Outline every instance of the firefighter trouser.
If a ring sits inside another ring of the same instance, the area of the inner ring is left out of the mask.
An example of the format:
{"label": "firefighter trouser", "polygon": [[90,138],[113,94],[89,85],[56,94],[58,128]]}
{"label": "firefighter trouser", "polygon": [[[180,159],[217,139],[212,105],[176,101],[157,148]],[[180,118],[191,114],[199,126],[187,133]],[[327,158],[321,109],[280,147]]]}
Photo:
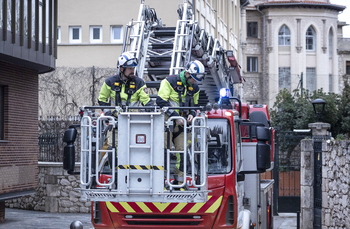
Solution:
{"label": "firefighter trouser", "polygon": [[[102,150],[106,150],[109,148],[107,147],[112,147],[112,137],[113,133],[112,131],[108,131],[107,134],[105,143],[102,149]],[[116,128],[115,133],[115,140],[116,154],[116,158],[118,154],[118,131]],[[103,157],[104,157],[105,153],[106,152],[102,152],[100,158],[100,162]]]}
{"label": "firefighter trouser", "polygon": [[[183,165],[184,167],[183,161],[183,157],[187,155],[187,151],[191,145],[191,133],[187,133],[186,148],[186,153],[184,154],[176,153],[176,162],[174,174],[176,176],[178,176],[179,182],[183,182],[183,175],[184,177],[183,170]],[[183,128],[181,128],[177,125],[176,124],[173,132],[174,133],[170,132],[170,140],[171,138],[175,148],[175,151],[184,151],[184,133]],[[165,145],[165,149],[167,149],[167,133],[165,133],[164,139]],[[166,115],[165,120],[167,121],[170,117]],[[176,137],[173,139],[174,134]],[[169,148],[171,149],[171,145]]]}

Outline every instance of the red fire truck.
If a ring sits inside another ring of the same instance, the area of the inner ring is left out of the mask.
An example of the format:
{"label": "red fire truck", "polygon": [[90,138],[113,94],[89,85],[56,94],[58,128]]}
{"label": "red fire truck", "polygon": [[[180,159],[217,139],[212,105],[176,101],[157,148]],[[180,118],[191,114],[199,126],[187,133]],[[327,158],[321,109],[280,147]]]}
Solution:
{"label": "red fire truck", "polygon": [[[92,222],[95,228],[166,228],[170,226],[176,228],[272,228],[272,180],[260,180],[260,174],[271,168],[271,129],[268,125],[268,115],[266,106],[260,107],[232,102],[230,98],[223,97],[220,105],[201,107],[192,125],[183,127],[192,135],[192,145],[188,151],[178,152],[169,147],[164,152],[164,123],[167,131],[171,131],[174,119],[164,122],[164,114],[165,109],[154,108],[151,112],[129,112],[120,108],[117,123],[114,117],[98,115],[95,111],[106,107],[82,107],[84,113],[81,123],[81,167],[80,172],[82,188],[82,197],[92,201]],[[64,139],[67,143],[64,154],[64,167],[69,173],[74,174],[74,142],[77,127],[73,126],[66,131]],[[174,164],[171,157],[175,153],[184,154],[184,171],[186,182],[180,185],[173,183]],[[114,127],[124,131],[118,131],[118,149],[103,150],[102,146],[105,139],[106,121]],[[252,116],[259,122],[241,118]],[[140,107],[131,107],[131,109],[140,109]]]}
{"label": "red fire truck", "polygon": [[[74,144],[78,126],[72,126],[65,132],[64,167],[70,174],[80,174],[81,190],[82,198],[92,201],[92,224],[96,228],[213,228],[272,229],[272,192],[273,180],[260,180],[260,174],[273,167],[273,137],[274,131],[269,124],[268,108],[264,105],[249,105],[239,102],[236,86],[241,82],[239,67],[232,50],[224,50],[219,41],[206,32],[193,19],[192,7],[185,0],[178,10],[180,18],[176,27],[164,27],[153,9],[141,3],[138,19],[126,26],[126,35],[123,50],[134,52],[140,64],[135,68],[135,75],[142,77],[147,74],[154,85],[168,75],[178,74],[189,61],[200,60],[206,68],[206,76],[199,86],[204,96],[209,101],[200,101],[201,107],[180,107],[171,109],[197,109],[198,113],[190,126],[184,125],[184,146],[187,142],[187,134],[191,135],[191,146],[183,151],[177,151],[171,146],[169,137],[174,127],[174,121],[184,117],[172,117],[168,120],[163,119],[168,107],[134,107],[86,106],[81,108],[80,140],[81,150],[80,172],[75,171],[75,151]],[[175,163],[173,157],[179,153],[183,159],[183,184],[174,182]],[[102,109],[115,109],[118,117],[100,115]],[[107,135],[112,135],[112,146],[108,148],[104,147]],[[168,148],[163,147],[165,138],[169,141]],[[119,145],[114,144],[117,137]]]}

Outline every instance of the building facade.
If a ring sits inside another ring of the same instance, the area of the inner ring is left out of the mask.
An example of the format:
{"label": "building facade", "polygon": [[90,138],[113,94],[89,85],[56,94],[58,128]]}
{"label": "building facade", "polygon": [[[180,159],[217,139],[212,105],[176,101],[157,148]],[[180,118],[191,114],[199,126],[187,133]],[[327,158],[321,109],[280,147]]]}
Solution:
{"label": "building facade", "polygon": [[[57,67],[90,67],[95,66],[111,68],[116,67],[116,61],[121,53],[124,39],[125,25],[132,20],[137,20],[140,4],[140,0],[121,1],[109,0],[98,2],[90,0],[77,0],[75,1],[63,0],[58,3],[59,10],[58,25],[58,50]],[[238,59],[239,51],[240,7],[240,0],[193,0],[188,3],[194,5],[195,11],[195,20],[199,22],[200,27],[219,40],[222,46],[226,49],[230,49],[235,51],[235,55]],[[180,4],[184,3],[184,0],[165,1],[159,0],[147,0],[143,2],[156,10],[157,15],[165,26],[175,26],[178,19],[177,9]]]}
{"label": "building facade", "polygon": [[57,9],[57,0],[12,1],[8,0],[2,0],[0,7],[0,174],[0,223],[4,221],[5,213],[5,200],[16,198],[28,194],[34,193],[38,183],[38,90],[39,74],[48,72],[55,69],[55,60],[57,55],[56,48],[56,41]]}
{"label": "building facade", "polygon": [[[79,106],[96,104],[100,88],[107,77],[117,73],[116,62],[122,52],[126,26],[131,20],[137,20],[141,1],[137,0],[124,1],[106,0],[102,2],[90,0],[78,0],[74,1],[60,0],[58,4],[58,17],[57,42],[58,54],[56,71],[41,78],[39,86],[41,89],[39,95],[39,116],[45,119],[49,116],[57,116],[64,117],[78,114]],[[241,53],[239,43],[240,27],[240,0],[190,0],[186,2],[194,8],[194,20],[198,21],[199,26],[219,41],[222,47],[231,50],[239,62]],[[145,0],[144,4],[154,9],[155,14],[162,20],[163,27],[175,27],[179,17],[177,12],[179,5],[184,3],[184,0],[165,1],[161,0]],[[148,80],[147,75],[144,80]]]}
{"label": "building facade", "polygon": [[344,10],[345,6],[334,5],[329,0],[309,1],[296,1],[286,0],[282,1],[250,0],[250,4],[242,11],[242,16],[246,21],[246,31],[242,32],[243,68],[243,75],[246,81],[244,88],[243,101],[251,103],[264,103],[272,107],[276,96],[280,90],[285,88],[291,92],[302,87],[310,92],[322,88],[326,92],[339,93],[342,78],[339,71],[338,38],[338,13]]}

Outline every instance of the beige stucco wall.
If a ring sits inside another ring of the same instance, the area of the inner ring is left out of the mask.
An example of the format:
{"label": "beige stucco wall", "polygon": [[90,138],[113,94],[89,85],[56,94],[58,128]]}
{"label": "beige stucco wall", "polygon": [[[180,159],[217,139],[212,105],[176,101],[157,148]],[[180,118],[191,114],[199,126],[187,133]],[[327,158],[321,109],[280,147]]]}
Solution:
{"label": "beige stucco wall", "polygon": [[[126,1],[118,0],[105,0],[101,1],[87,0],[61,0],[58,2],[59,10],[58,25],[61,31],[61,41],[58,45],[58,50],[57,67],[90,67],[94,66],[105,67],[115,67],[117,58],[122,53],[122,44],[110,44],[110,25],[121,25],[125,30],[125,25],[132,20],[137,20],[141,0],[130,0]],[[204,29],[215,38],[218,38],[221,44],[224,48],[234,50],[235,55],[239,60],[239,54],[240,6],[239,0],[227,1],[205,0],[195,0],[195,18],[198,22],[200,27]],[[145,4],[155,9],[158,16],[166,26],[175,26],[178,19],[178,15],[177,11],[179,4],[183,4],[183,0],[145,0]],[[81,26],[82,34],[82,43],[74,44],[69,43],[69,26]],[[102,38],[102,43],[94,44],[90,44],[90,26],[102,26],[103,33]],[[187,1],[192,5],[192,0]],[[123,37],[125,31],[123,29]]]}
{"label": "beige stucco wall", "polygon": [[[122,50],[122,44],[110,44],[110,25],[121,25],[125,28],[126,24],[133,19],[137,20],[141,0],[130,0],[126,1],[116,0],[105,0],[101,1],[87,0],[60,0],[58,3],[59,10],[58,25],[61,29],[61,42],[58,46],[58,51],[57,66],[62,67],[90,67],[94,66],[107,67],[116,67],[116,61]],[[175,26],[178,15],[176,11],[179,4],[184,1],[178,0],[146,0],[145,3],[151,7],[155,8],[159,18],[168,26]],[[82,44],[69,44],[69,26],[81,26],[82,30]],[[99,44],[91,44],[89,40],[90,36],[90,26],[102,26],[103,35],[102,36],[103,41]]]}
{"label": "beige stucco wall", "polygon": [[[303,80],[304,89],[306,86],[306,67],[312,67],[316,68],[317,82],[317,88],[323,88],[324,92],[329,92],[329,74],[333,75],[332,88],[332,92],[339,93],[339,80],[337,46],[337,26],[338,12],[331,10],[312,8],[286,8],[281,7],[277,8],[270,8],[263,10],[266,18],[265,24],[266,34],[266,68],[265,77],[266,87],[263,93],[262,84],[259,89],[260,93],[253,93],[248,90],[244,90],[243,101],[255,100],[259,103],[265,103],[272,107],[279,89],[278,84],[278,79],[279,67],[291,67],[291,91],[297,88],[300,78],[301,73],[303,72]],[[259,56],[259,72],[263,77],[262,70],[263,42],[262,38],[263,24],[263,19],[262,14],[251,8],[247,12],[247,21],[257,21],[259,30],[259,38],[247,38],[247,44],[243,52],[243,61],[245,62],[247,56]],[[316,34],[316,51],[307,51],[305,47],[305,35],[309,25],[314,27]],[[280,28],[284,25],[289,27],[291,34],[291,45],[286,47],[278,46],[278,35]],[[328,35],[331,28],[333,32],[333,58],[329,60]],[[246,72],[246,63],[243,63],[243,70],[247,82],[251,74]],[[252,98],[251,94],[259,94],[261,97]],[[297,19],[300,20],[300,27],[298,28]]]}

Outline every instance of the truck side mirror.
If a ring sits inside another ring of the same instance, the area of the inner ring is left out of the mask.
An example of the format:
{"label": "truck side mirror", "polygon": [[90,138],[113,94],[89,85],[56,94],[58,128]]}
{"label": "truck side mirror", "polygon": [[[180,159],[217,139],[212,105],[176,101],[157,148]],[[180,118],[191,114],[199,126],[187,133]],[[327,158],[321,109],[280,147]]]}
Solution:
{"label": "truck side mirror", "polygon": [[258,143],[257,142],[256,153],[257,169],[260,170],[265,170],[271,167],[271,162],[270,145],[265,142],[270,141],[271,135],[271,133],[268,127],[258,126],[257,125],[256,132],[256,136]]}
{"label": "truck side mirror", "polygon": [[69,129],[66,130],[63,137],[63,142],[67,143],[65,147],[64,146],[63,164],[63,168],[68,171],[69,175],[70,174],[74,173],[75,163],[75,149],[74,142],[76,138],[77,132],[76,128],[74,126],[70,126]]}

